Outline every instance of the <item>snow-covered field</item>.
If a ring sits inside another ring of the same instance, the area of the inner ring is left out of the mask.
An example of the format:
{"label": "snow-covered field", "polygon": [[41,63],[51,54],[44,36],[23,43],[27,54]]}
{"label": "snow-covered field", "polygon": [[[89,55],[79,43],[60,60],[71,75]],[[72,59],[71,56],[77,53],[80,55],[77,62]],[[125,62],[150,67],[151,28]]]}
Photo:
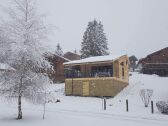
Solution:
{"label": "snow-covered field", "polygon": [[[17,116],[17,105],[13,103],[5,103],[1,101],[0,106],[0,126],[48,126],[65,126],[69,125],[78,126],[113,126],[111,125],[120,126],[151,126],[168,126],[168,115],[164,115],[160,114],[155,105],[154,108],[154,114],[151,114],[150,106],[146,109],[139,95],[139,89],[153,89],[154,93],[152,99],[155,103],[160,100],[168,101],[168,77],[159,77],[155,75],[145,75],[136,73],[132,73],[129,86],[125,88],[122,92],[117,95],[116,97],[107,99],[107,111],[102,110],[102,99],[93,97],[84,97],[64,96],[64,84],[57,84],[51,85],[49,89],[56,98],[61,100],[61,102],[55,103],[48,103],[46,107],[46,115],[45,120],[42,120],[43,106],[39,106],[33,105],[29,103],[23,102],[23,115],[24,119],[19,121],[14,118]],[[126,107],[125,102],[127,98],[129,102],[129,112],[126,112]]]}

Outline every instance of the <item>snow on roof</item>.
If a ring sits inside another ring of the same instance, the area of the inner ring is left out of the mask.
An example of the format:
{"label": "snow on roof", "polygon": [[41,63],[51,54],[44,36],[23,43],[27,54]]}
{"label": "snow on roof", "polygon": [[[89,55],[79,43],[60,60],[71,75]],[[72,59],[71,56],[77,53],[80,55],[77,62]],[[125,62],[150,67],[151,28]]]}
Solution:
{"label": "snow on roof", "polygon": [[0,70],[14,70],[12,67],[7,64],[1,63],[0,64]]}
{"label": "snow on roof", "polygon": [[89,63],[98,62],[113,61],[118,59],[123,56],[126,56],[124,55],[107,55],[105,56],[96,56],[83,59],[79,60],[76,60],[64,63],[64,65],[76,64]]}
{"label": "snow on roof", "polygon": [[50,56],[57,56],[67,61],[71,61],[71,60],[57,54],[54,54],[50,52],[46,52],[45,55]]}
{"label": "snow on roof", "polygon": [[59,55],[55,54],[53,54],[67,61],[71,61],[71,60]]}

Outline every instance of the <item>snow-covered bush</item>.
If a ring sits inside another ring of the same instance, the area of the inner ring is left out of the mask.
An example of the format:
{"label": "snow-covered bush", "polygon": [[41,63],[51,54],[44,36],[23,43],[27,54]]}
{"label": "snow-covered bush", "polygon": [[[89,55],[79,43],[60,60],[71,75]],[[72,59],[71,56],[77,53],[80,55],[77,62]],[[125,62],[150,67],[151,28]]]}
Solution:
{"label": "snow-covered bush", "polygon": [[158,109],[161,113],[168,114],[168,102],[164,101],[158,101],[156,104],[156,105]]}
{"label": "snow-covered bush", "polygon": [[153,94],[153,90],[151,89],[141,89],[140,92],[140,96],[146,108],[147,107],[148,107],[150,101]]}

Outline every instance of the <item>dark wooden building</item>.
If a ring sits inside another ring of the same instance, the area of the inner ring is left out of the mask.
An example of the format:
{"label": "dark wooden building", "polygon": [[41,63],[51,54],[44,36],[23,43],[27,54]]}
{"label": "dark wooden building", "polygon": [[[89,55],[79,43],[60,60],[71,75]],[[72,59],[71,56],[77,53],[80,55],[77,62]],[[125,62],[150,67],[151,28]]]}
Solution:
{"label": "dark wooden building", "polygon": [[81,56],[75,53],[70,52],[66,52],[64,55],[64,57],[70,60],[80,60],[81,58],[79,57]]}
{"label": "dark wooden building", "polygon": [[54,83],[58,83],[63,82],[65,81],[64,70],[63,62],[64,63],[70,61],[70,60],[61,56],[59,56],[55,54],[48,53],[48,54],[45,55],[45,56],[52,66],[53,68],[53,70],[49,71],[48,70],[48,74],[50,78]]}
{"label": "dark wooden building", "polygon": [[142,66],[142,73],[147,74],[156,74],[160,76],[168,76],[168,47],[167,47],[163,49],[162,49],[147,56],[146,58],[140,59],[138,64],[141,64]]}

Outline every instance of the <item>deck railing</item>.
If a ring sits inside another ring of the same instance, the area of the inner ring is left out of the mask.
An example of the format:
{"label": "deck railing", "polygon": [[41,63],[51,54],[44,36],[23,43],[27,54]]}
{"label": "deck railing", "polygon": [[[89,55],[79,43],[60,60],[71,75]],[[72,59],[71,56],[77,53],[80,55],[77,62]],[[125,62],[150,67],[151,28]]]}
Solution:
{"label": "deck railing", "polygon": [[111,72],[110,70],[108,71],[102,71],[90,72],[86,72],[74,71],[65,73],[65,78],[87,78],[102,77],[113,77],[113,73],[111,69]]}

